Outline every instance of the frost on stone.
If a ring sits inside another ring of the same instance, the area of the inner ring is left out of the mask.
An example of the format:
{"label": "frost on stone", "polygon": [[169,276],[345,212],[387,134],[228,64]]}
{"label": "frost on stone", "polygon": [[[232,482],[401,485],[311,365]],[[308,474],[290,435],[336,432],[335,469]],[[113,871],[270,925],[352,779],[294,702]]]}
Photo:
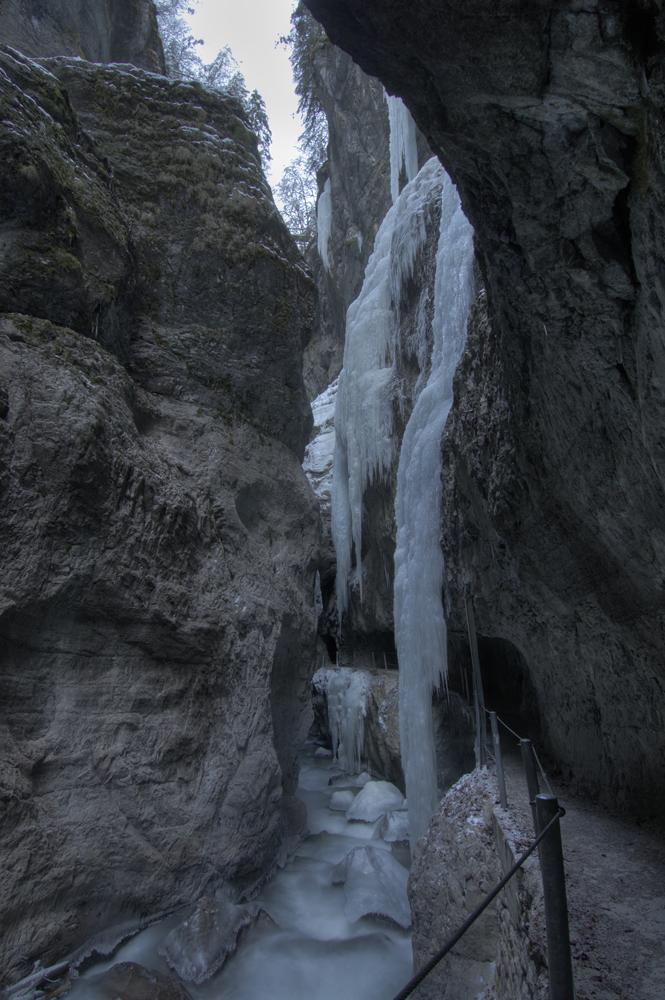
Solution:
{"label": "frost on stone", "polygon": [[330,808],[336,811],[346,811],[354,801],[355,796],[353,790],[340,790],[333,792],[330,801]]}
{"label": "frost on stone", "polygon": [[401,808],[403,803],[403,796],[397,787],[390,782],[382,781],[369,781],[364,786],[345,813],[348,820],[358,821],[370,823],[379,819],[383,814]]}
{"label": "frost on stone", "polygon": [[229,955],[235,951],[241,931],[255,922],[261,911],[257,904],[237,905],[204,897],[199,903],[195,912],[180,925],[169,933],[157,951],[183,981],[199,985],[207,980],[221,968]]}
{"label": "frost on stone", "polygon": [[380,835],[386,842],[391,843],[405,841],[409,841],[408,813],[406,809],[387,812],[384,821],[380,829]]}
{"label": "frost on stone", "polygon": [[344,911],[348,920],[354,922],[364,916],[379,916],[389,919],[406,930],[411,924],[411,917],[407,894],[408,873],[389,852],[372,847],[357,847],[332,870],[332,884],[343,884],[346,900]]}

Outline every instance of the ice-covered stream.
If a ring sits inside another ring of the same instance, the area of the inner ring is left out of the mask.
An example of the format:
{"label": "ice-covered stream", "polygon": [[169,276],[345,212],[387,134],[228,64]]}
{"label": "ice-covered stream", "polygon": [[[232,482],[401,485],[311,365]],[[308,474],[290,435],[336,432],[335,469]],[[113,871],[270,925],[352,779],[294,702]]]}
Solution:
{"label": "ice-covered stream", "polygon": [[[303,749],[298,796],[307,804],[309,835],[291,861],[264,887],[254,901],[271,917],[252,927],[218,973],[200,986],[185,984],[194,1000],[301,1000],[391,1000],[412,974],[411,935],[392,921],[375,917],[348,918],[373,906],[382,906],[386,897],[398,918],[406,905],[406,849],[386,842],[379,833],[385,824],[384,815],[372,822],[351,822],[342,810],[329,808],[332,795],[346,790],[356,797],[366,787],[362,779],[345,776],[330,758],[316,757],[313,743]],[[133,962],[172,975],[159,951],[166,935],[183,921],[182,914],[149,927],[121,947],[113,957],[86,971],[70,991],[70,1000],[100,1000],[107,997],[100,974],[120,962]],[[395,793],[377,788],[373,798],[385,794],[387,806]],[[347,867],[339,866],[351,854]]]}

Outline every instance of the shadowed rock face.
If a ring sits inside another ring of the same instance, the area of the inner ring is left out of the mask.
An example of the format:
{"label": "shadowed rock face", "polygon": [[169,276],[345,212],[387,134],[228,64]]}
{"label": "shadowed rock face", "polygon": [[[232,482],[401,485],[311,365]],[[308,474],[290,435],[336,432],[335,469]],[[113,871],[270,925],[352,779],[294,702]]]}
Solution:
{"label": "shadowed rock face", "polygon": [[359,292],[378,228],[391,203],[388,112],[382,85],[362,72],[347,53],[333,45],[323,36],[311,53],[312,87],[325,112],[329,130],[329,158],[319,178],[321,184],[330,179],[332,206],[332,223],[329,249],[330,271],[326,271],[316,250],[312,255],[312,267],[320,290],[316,334],[306,352],[305,371],[311,395],[316,396],[338,375],[342,364],[346,311]]}
{"label": "shadowed rock face", "polygon": [[155,72],[164,73],[164,56],[152,0],[29,0],[4,0],[0,6],[0,42],[11,46],[29,56],[71,55],[102,63],[116,62],[127,63]]}
{"label": "shadowed rock face", "polygon": [[356,0],[308,0],[307,7],[322,21],[330,38],[402,97],[458,186],[466,211],[475,228],[487,289],[487,317],[477,328],[458,373],[455,406],[445,439],[447,560],[453,600],[452,626],[462,628],[463,591],[474,591],[480,631],[512,641],[526,657],[537,692],[544,732],[559,760],[592,792],[642,812],[665,809],[664,680],[662,661],[665,560],[663,338],[665,293],[662,137],[664,16],[652,2],[470,3],[390,0],[379,7]]}
{"label": "shadowed rock face", "polygon": [[309,726],[309,688],[316,638],[314,588],[321,534],[318,507],[299,464],[311,419],[302,379],[302,354],[313,312],[313,289],[270,196],[257,159],[256,142],[234,101],[144,72],[59,58],[35,63],[6,52],[0,56],[3,126],[0,136],[2,274],[0,282],[0,651],[0,848],[5,864],[0,909],[2,973],[12,982],[37,959],[60,958],[97,931],[191,901],[224,880],[232,895],[262,879],[302,830],[302,816],[293,799],[299,743]]}

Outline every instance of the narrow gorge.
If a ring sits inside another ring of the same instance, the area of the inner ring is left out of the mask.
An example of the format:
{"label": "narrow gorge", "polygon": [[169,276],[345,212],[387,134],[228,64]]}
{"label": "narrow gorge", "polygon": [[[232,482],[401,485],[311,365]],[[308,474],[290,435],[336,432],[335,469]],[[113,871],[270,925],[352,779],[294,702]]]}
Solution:
{"label": "narrow gorge", "polygon": [[[537,744],[553,782],[573,799],[572,817],[589,808],[661,843],[665,808],[665,469],[664,15],[659,0],[475,0],[471,2],[308,0],[293,5],[291,45],[297,92],[319,130],[314,229],[290,233],[268,183],[261,136],[242,95],[171,72],[154,0],[0,0],[0,818],[0,997],[4,1000],[188,1000],[208,998],[391,1000],[514,862],[534,834],[511,749],[505,759],[513,810],[503,809],[473,704],[475,629],[487,706]],[[535,859],[415,995],[419,1000],[544,1000],[550,993],[540,871]],[[630,1000],[665,997],[665,952],[641,932],[631,982],[596,994]],[[581,863],[567,859],[579,997],[594,996]],[[652,851],[650,921],[663,926],[665,856]]]}

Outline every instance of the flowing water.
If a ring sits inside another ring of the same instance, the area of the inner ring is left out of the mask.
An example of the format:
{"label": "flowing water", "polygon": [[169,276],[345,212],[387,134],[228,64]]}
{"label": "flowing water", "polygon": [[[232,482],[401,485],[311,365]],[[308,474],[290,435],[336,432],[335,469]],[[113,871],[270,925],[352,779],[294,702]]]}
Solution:
{"label": "flowing water", "polygon": [[[330,809],[331,794],[347,789],[357,793],[360,787],[358,781],[340,774],[339,767],[329,759],[314,757],[316,746],[308,743],[302,752],[299,797],[306,803],[310,835],[299,847],[294,858],[267,883],[255,900],[275,922],[258,924],[247,932],[239,947],[215,976],[200,986],[185,984],[194,1000],[316,1000],[391,1000],[412,975],[411,934],[386,920],[366,916],[352,923],[345,915],[345,886],[332,884],[332,869],[355,848],[370,846],[391,853],[406,868],[409,851],[384,841],[379,834],[383,819],[371,823],[349,822],[343,812]],[[154,924],[123,945],[112,958],[99,963],[82,974],[68,995],[68,1000],[94,1000],[108,995],[99,991],[94,977],[121,962],[134,962],[162,972],[171,972],[157,951],[167,934],[182,922],[182,914]]]}

